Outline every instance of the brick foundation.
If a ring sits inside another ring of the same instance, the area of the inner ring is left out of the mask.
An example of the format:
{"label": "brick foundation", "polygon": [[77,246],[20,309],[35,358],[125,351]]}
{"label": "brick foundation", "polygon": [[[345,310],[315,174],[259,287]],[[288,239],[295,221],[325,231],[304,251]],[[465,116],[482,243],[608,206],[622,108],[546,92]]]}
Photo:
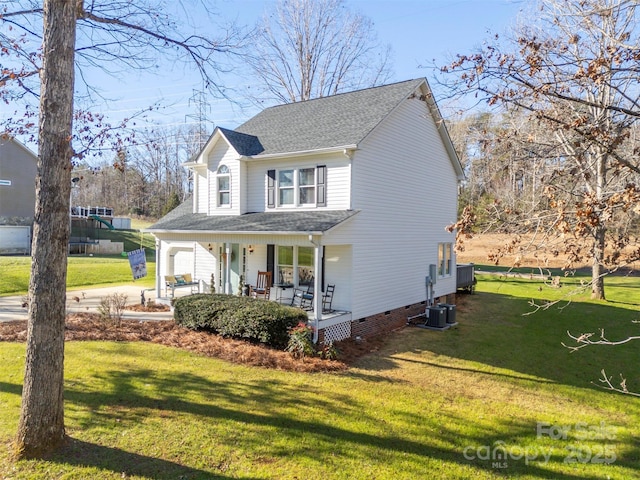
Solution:
{"label": "brick foundation", "polygon": [[[351,322],[351,338],[365,338],[387,333],[402,328],[407,325],[408,317],[416,316],[424,313],[426,308],[426,302],[420,302],[366,317]],[[453,293],[435,299],[434,304],[442,303],[455,304],[457,294]],[[323,344],[326,330],[321,329],[318,333],[318,343]],[[416,323],[422,323],[425,321],[420,322],[420,318],[416,318]]]}
{"label": "brick foundation", "polygon": [[[351,328],[351,334],[352,338],[360,337],[364,338],[391,332],[407,325],[407,317],[412,317],[424,313],[426,308],[426,302],[420,302],[370,316],[352,321]],[[436,298],[434,303],[455,303],[455,293]]]}

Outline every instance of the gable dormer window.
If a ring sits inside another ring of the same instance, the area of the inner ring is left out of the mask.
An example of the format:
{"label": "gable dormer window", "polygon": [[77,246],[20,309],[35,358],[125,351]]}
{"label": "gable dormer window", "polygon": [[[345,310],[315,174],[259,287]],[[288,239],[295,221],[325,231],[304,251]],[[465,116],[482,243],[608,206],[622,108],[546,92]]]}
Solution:
{"label": "gable dormer window", "polygon": [[314,167],[298,168],[276,170],[271,170],[267,172],[267,202],[269,208],[280,207],[309,206],[326,206],[326,166],[318,166]]}
{"label": "gable dormer window", "polygon": [[218,169],[216,174],[217,180],[217,200],[218,206],[230,206],[231,193],[230,190],[230,172],[229,168],[225,165],[221,165]]}

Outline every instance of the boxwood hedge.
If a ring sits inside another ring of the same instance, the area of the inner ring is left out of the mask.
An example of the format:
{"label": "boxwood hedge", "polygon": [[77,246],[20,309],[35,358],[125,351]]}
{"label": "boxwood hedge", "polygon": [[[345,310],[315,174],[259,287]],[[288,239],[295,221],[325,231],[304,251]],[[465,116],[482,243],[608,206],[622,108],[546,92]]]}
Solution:
{"label": "boxwood hedge", "polygon": [[307,316],[305,312],[299,309],[264,300],[223,294],[195,294],[177,299],[174,305],[174,318],[176,323],[189,329],[209,331],[226,337],[241,338],[279,348],[286,347],[289,337],[289,330],[301,322],[307,322]]}

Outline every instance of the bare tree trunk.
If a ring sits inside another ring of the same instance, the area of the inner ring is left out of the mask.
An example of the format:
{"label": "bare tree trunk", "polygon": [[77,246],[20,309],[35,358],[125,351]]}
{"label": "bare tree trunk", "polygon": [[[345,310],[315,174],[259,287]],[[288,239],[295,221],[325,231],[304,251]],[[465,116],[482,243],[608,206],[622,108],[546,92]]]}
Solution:
{"label": "bare tree trunk", "polygon": [[592,254],[592,289],[591,298],[596,299],[603,300],[605,299],[604,276],[604,268],[602,264],[605,253],[605,241],[606,229],[601,226],[596,228]]}
{"label": "bare tree trunk", "polygon": [[70,178],[72,150],[71,144],[74,80],[74,61],[76,5],[80,0],[45,0],[43,23],[43,67],[41,71],[41,89],[39,135],[39,152],[31,277],[29,291],[30,301],[26,361],[21,412],[15,447],[17,456],[22,457],[37,456],[58,446],[64,438],[63,382],[65,307],[65,293],[69,231]]}

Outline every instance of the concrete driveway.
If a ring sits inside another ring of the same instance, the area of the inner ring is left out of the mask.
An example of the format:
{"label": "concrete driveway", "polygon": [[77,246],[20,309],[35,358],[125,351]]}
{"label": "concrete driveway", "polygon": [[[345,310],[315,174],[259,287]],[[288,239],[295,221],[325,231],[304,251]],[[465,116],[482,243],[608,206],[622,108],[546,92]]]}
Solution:
{"label": "concrete driveway", "polygon": [[[97,312],[102,298],[114,293],[119,293],[127,296],[126,305],[140,304],[142,287],[133,285],[113,286],[115,287],[89,288],[77,290],[71,290],[66,293],[68,313]],[[25,296],[12,296],[8,297],[0,297],[0,321],[26,320],[28,315],[28,309],[23,306]],[[161,312],[140,312],[125,310],[123,314],[123,319],[152,320],[169,320],[173,318],[173,311]],[[145,299],[156,300],[155,290],[145,290]]]}

